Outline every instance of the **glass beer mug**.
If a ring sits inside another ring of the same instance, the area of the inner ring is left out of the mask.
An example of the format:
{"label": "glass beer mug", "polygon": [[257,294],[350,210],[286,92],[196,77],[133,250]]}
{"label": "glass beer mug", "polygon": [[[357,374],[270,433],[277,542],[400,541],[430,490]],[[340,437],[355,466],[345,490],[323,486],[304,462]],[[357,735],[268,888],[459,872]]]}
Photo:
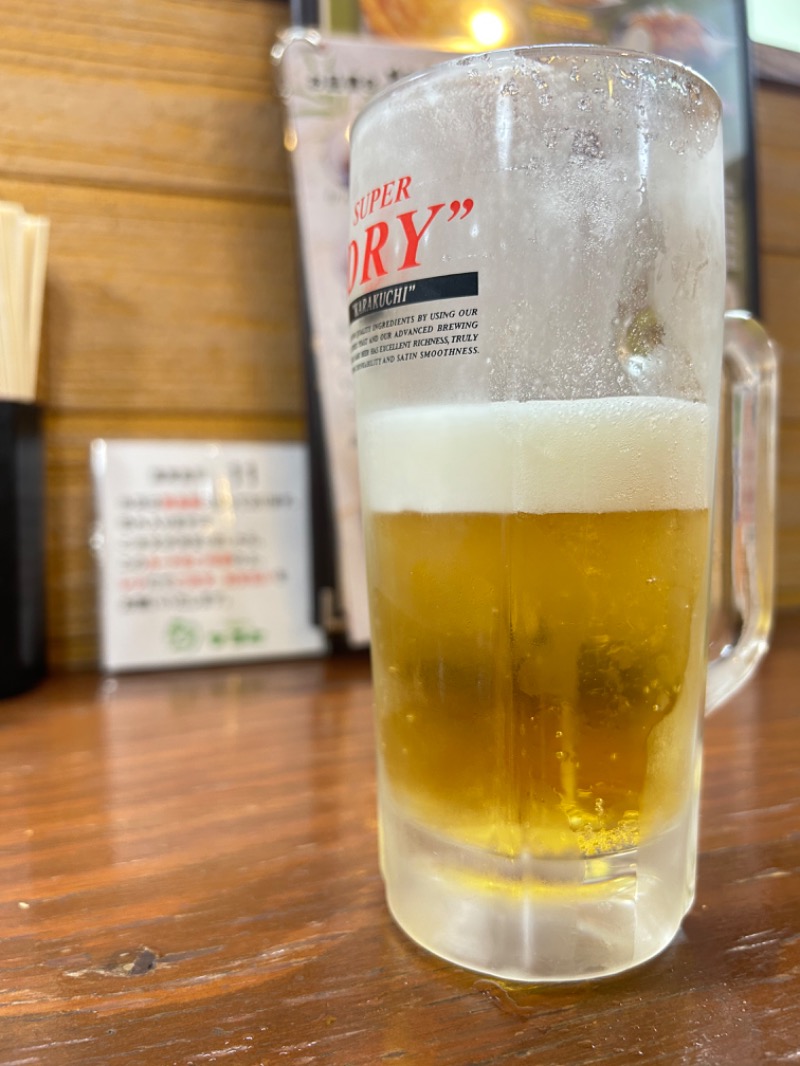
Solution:
{"label": "glass beer mug", "polygon": [[[403,930],[431,952],[476,970],[519,981],[571,980],[618,972],[648,959],[670,943],[694,897],[703,713],[742,684],[765,650],[771,611],[774,358],[760,326],[739,313],[724,328],[725,240],[720,102],[712,87],[686,68],[660,58],[582,47],[539,47],[455,59],[398,84],[371,101],[352,127],[349,304],[369,587],[378,748],[381,862],[390,910]],[[734,407],[734,588],[744,618],[740,634],[708,671],[712,522],[723,360],[726,345]]]}

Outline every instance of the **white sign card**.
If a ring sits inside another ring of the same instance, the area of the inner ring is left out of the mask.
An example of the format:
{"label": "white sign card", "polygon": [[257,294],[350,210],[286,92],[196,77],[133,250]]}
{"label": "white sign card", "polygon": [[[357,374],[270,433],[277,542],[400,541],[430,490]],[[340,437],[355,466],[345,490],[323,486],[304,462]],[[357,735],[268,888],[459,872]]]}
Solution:
{"label": "white sign card", "polygon": [[101,665],[108,671],[182,666],[318,654],[326,650],[325,636],[312,622],[311,544],[306,444],[228,443],[162,441],[94,440],[91,454],[97,521],[93,542],[98,564],[101,650]]}
{"label": "white sign card", "polygon": [[349,127],[360,110],[377,91],[444,58],[444,54],[428,48],[360,38],[324,38],[314,31],[295,28],[286,32],[272,52],[278,66],[286,111],[286,144],[291,153],[315,376],[319,390],[325,452],[330,476],[333,517],[336,535],[336,564],[338,591],[345,617],[348,642],[355,647],[369,642],[369,625],[363,536],[359,494],[354,404],[350,351],[347,285],[347,249],[349,238]]}

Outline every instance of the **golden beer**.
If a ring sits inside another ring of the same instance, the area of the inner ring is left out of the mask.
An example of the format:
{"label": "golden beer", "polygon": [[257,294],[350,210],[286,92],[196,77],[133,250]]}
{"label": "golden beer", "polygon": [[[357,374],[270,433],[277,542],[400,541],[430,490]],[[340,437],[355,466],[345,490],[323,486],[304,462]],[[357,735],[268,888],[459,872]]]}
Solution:
{"label": "golden beer", "polygon": [[603,400],[417,409],[377,414],[365,427],[362,453],[380,449],[384,464],[396,472],[375,480],[366,461],[364,475],[380,767],[384,800],[397,816],[445,839],[506,857],[589,858],[631,850],[684,816],[696,766],[700,709],[705,693],[708,529],[706,472],[706,407],[670,399],[631,397]]}

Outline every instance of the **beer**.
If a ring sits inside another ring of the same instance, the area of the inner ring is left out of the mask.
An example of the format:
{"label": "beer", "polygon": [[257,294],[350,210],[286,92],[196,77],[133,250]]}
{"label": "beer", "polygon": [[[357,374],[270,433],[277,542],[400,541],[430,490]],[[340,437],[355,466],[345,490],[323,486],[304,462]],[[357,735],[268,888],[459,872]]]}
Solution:
{"label": "beer", "polygon": [[360,444],[369,560],[374,673],[383,800],[399,818],[447,840],[508,857],[592,858],[633,849],[683,816],[696,767],[698,722],[705,689],[708,531],[708,410],[703,404],[653,397],[425,407],[372,414],[362,421]]}

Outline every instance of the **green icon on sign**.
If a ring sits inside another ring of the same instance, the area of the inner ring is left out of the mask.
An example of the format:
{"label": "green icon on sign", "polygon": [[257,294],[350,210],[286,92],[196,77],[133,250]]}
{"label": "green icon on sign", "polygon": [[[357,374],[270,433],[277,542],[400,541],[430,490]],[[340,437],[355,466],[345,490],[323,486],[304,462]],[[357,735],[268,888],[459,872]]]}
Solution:
{"label": "green icon on sign", "polygon": [[224,629],[211,631],[208,636],[209,643],[216,648],[221,648],[229,644],[238,646],[263,643],[265,639],[265,633],[257,627],[247,622],[239,621],[229,621]]}
{"label": "green icon on sign", "polygon": [[194,623],[185,619],[175,618],[168,624],[167,639],[171,650],[178,652],[190,652],[199,647],[201,642],[201,633],[198,626]]}

